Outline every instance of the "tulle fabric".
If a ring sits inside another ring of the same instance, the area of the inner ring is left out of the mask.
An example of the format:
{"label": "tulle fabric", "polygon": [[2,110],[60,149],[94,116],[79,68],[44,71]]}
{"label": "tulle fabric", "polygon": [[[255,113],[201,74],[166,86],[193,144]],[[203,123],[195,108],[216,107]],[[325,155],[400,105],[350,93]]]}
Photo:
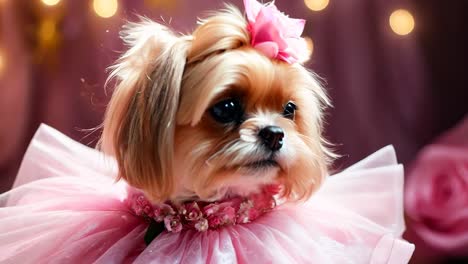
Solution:
{"label": "tulle fabric", "polygon": [[147,226],[146,222],[132,214],[123,201],[127,194],[126,182],[114,182],[117,170],[113,159],[73,141],[50,127],[42,125],[36,134],[26,154],[12,190],[0,196],[0,263],[228,263],[408,263],[415,246],[399,238],[404,230],[402,201],[403,179],[403,168],[396,163],[393,147],[386,147],[344,171],[328,178],[322,188],[305,203],[282,205],[251,223],[202,232],[187,230],[177,233],[162,233],[147,247],[143,239]]}

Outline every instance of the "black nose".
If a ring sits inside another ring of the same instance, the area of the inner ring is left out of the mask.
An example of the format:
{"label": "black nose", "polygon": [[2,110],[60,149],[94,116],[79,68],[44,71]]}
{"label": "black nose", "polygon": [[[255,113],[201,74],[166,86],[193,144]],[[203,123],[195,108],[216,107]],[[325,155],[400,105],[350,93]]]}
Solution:
{"label": "black nose", "polygon": [[271,150],[273,151],[277,151],[282,147],[283,143],[284,132],[283,132],[282,128],[281,128],[277,126],[267,126],[260,130],[259,135],[262,140],[263,140],[263,144]]}

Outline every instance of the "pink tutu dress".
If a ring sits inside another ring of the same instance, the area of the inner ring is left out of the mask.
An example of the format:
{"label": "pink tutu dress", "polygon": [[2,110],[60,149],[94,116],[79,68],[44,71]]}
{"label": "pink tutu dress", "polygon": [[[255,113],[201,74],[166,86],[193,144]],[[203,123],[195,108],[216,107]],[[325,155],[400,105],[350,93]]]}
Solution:
{"label": "pink tutu dress", "polygon": [[75,142],[52,128],[42,125],[31,142],[12,190],[0,196],[0,263],[234,263],[404,263],[408,262],[414,249],[413,245],[400,238],[404,230],[403,205],[403,167],[397,164],[393,147],[386,147],[340,173],[328,177],[321,189],[306,202],[297,204],[282,204],[249,223],[228,226],[202,232],[192,229],[184,229],[178,233],[163,231],[149,245],[145,244],[144,237],[149,223],[134,213],[125,202],[131,188],[124,181],[114,182],[117,171],[115,161],[99,152]]}

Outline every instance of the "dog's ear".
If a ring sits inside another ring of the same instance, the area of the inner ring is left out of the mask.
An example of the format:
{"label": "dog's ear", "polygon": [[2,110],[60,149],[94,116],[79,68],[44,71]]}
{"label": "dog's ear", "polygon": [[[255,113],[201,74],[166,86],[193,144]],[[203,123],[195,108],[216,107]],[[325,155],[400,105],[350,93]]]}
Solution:
{"label": "dog's ear", "polygon": [[155,201],[162,201],[170,197],[174,190],[173,169],[173,154],[175,121],[179,100],[180,89],[190,41],[185,37],[178,37],[165,26],[143,18],[140,23],[130,23],[126,25],[121,33],[122,38],[129,48],[112,67],[112,72],[109,78],[116,86],[111,100],[106,111],[101,142],[101,148],[106,152],[116,157],[119,167],[119,177],[124,178],[129,184],[142,189]]}

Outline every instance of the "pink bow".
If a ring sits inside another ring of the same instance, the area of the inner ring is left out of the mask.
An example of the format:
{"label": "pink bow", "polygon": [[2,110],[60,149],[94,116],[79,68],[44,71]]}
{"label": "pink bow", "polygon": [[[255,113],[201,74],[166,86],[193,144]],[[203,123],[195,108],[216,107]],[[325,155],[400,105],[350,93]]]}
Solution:
{"label": "pink bow", "polygon": [[309,55],[308,49],[305,39],[301,37],[305,24],[305,20],[301,19],[296,19],[290,18],[278,10],[276,6],[272,3],[263,5],[255,0],[243,0],[248,21],[248,30],[251,35],[251,45],[268,57],[282,60],[291,64],[300,61],[305,61]]}

